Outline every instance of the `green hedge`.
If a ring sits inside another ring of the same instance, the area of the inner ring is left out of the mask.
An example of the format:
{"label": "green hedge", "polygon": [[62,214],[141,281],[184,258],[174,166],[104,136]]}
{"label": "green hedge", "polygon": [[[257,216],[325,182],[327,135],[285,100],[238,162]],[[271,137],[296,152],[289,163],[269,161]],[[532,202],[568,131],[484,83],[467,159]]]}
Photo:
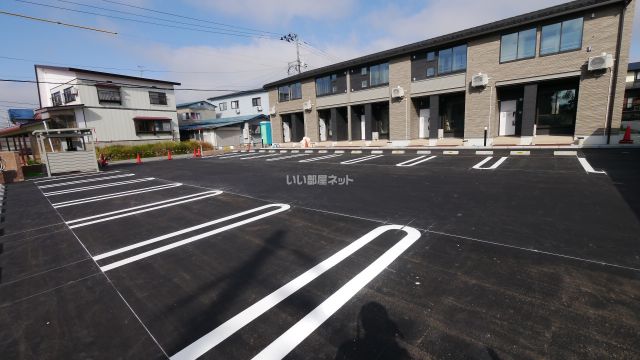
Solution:
{"label": "green hedge", "polygon": [[96,152],[98,159],[101,153],[112,160],[123,160],[135,158],[137,153],[144,158],[150,157],[165,156],[167,155],[167,151],[170,149],[173,155],[182,154],[193,153],[194,149],[201,146],[203,150],[212,150],[213,148],[211,144],[204,142],[190,141],[180,142],[167,141],[163,142],[153,143],[138,145],[111,145],[100,147],[98,147]]}

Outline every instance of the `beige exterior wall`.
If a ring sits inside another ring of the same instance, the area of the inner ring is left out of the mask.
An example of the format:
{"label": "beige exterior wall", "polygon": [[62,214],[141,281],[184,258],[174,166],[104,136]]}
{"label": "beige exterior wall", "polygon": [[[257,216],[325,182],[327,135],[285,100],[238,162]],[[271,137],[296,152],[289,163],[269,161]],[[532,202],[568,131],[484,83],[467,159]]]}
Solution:
{"label": "beige exterior wall", "polygon": [[398,99],[394,99],[390,97],[389,104],[389,108],[390,114],[389,119],[390,141],[409,140],[411,124],[410,123],[411,118],[410,113],[412,105],[411,98],[411,61],[409,55],[403,57],[394,59],[389,62],[389,88],[392,89],[399,86],[405,90],[405,97]]}
{"label": "beige exterior wall", "polygon": [[[620,6],[606,7],[575,14],[571,17],[584,16],[584,25],[582,49],[565,53],[539,57],[541,23],[538,25],[536,58],[500,64],[500,33],[468,41],[467,73],[414,82],[411,81],[411,61],[409,55],[389,59],[389,86],[315,99],[315,78],[302,81],[302,99],[281,103],[277,103],[277,88],[269,89],[270,104],[275,104],[277,114],[271,117],[274,143],[282,142],[282,132],[281,115],[293,112],[302,112],[303,101],[312,100],[313,110],[304,114],[306,135],[313,141],[319,141],[317,107],[326,109],[330,108],[388,100],[390,115],[390,141],[401,141],[418,138],[418,117],[417,100],[411,100],[415,97],[449,93],[453,91],[466,91],[465,116],[465,139],[481,139],[484,134],[484,128],[488,126],[490,138],[498,135],[499,115],[497,89],[501,86],[530,83],[569,77],[575,77],[580,79],[575,136],[603,135],[606,125],[608,102],[614,101],[614,112],[612,126],[615,134],[620,125],[633,17],[635,4],[633,0],[626,11],[623,41],[619,62],[621,67],[617,79],[612,79],[612,70],[600,74],[588,72],[586,66],[589,57],[598,55],[604,52],[615,55],[620,11]],[[470,77],[480,72],[489,74],[489,86],[478,90],[470,87]],[[405,96],[402,100],[391,99],[390,90],[400,85],[405,91]],[[617,81],[615,100],[609,98],[611,80]],[[348,131],[351,139],[350,120]],[[347,85],[351,81],[348,74]]]}
{"label": "beige exterior wall", "polygon": [[[485,125],[490,129],[490,136],[498,136],[499,114],[495,83],[539,76],[562,76],[566,73],[581,71],[575,136],[588,135],[602,135],[606,122],[609,87],[611,79],[611,71],[597,75],[588,72],[585,67],[589,57],[598,55],[603,52],[614,54],[616,49],[619,7],[598,9],[584,13],[583,45],[581,50],[541,57],[537,55],[540,45],[540,26],[538,26],[536,58],[500,64],[499,60],[500,48],[500,34],[486,37],[469,42],[468,51],[467,78],[481,72],[489,75],[489,86],[480,90],[468,88],[465,111],[465,138],[482,138]],[[625,55],[620,60],[624,65],[627,61],[630,38],[627,35]],[[621,110],[614,115],[613,128],[619,127]],[[621,109],[623,89],[616,101],[617,109]],[[623,70],[620,77],[623,87],[626,74]],[[633,10],[627,11],[632,18]],[[589,47],[593,48],[591,52],[585,51]],[[627,24],[631,26],[631,17]]]}

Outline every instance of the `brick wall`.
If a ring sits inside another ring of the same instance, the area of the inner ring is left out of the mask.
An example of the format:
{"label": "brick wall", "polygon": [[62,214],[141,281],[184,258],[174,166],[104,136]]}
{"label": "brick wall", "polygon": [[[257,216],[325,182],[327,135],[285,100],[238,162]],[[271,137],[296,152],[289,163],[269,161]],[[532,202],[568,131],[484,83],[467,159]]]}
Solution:
{"label": "brick wall", "polygon": [[408,139],[407,128],[409,124],[409,106],[411,102],[410,98],[411,82],[411,65],[410,56],[406,56],[396,58],[389,61],[389,88],[390,90],[398,86],[402,87],[405,91],[405,96],[401,99],[394,99],[390,97],[389,104],[390,115],[389,120],[390,140],[395,141]]}

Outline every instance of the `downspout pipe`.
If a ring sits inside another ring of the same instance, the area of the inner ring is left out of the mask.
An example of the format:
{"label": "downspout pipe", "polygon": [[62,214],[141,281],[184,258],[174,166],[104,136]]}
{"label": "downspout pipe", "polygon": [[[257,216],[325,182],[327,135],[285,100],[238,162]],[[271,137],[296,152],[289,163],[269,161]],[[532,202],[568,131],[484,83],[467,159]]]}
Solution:
{"label": "downspout pipe", "polygon": [[611,90],[610,96],[614,99],[610,102],[608,111],[606,132],[607,134],[607,145],[609,145],[611,141],[611,137],[613,116],[616,100],[615,96],[617,87],[619,70],[620,64],[620,58],[623,35],[624,25],[624,21],[626,10],[628,6],[632,0],[626,0],[621,8],[620,15],[617,38],[617,42],[615,58],[615,62],[612,75],[614,80]]}

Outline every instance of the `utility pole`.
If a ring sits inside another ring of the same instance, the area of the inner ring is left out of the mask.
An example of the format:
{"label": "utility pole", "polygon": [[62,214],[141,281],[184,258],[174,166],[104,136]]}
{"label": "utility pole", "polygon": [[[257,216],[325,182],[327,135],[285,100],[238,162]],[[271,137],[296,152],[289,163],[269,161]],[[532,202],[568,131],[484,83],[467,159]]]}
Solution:
{"label": "utility pole", "polygon": [[290,33],[283,36],[279,39],[291,43],[295,43],[296,49],[296,61],[289,64],[288,74],[290,75],[293,69],[296,73],[300,74],[302,71],[302,67],[306,68],[308,66],[302,62],[300,58],[300,43],[299,36],[294,33]]}

